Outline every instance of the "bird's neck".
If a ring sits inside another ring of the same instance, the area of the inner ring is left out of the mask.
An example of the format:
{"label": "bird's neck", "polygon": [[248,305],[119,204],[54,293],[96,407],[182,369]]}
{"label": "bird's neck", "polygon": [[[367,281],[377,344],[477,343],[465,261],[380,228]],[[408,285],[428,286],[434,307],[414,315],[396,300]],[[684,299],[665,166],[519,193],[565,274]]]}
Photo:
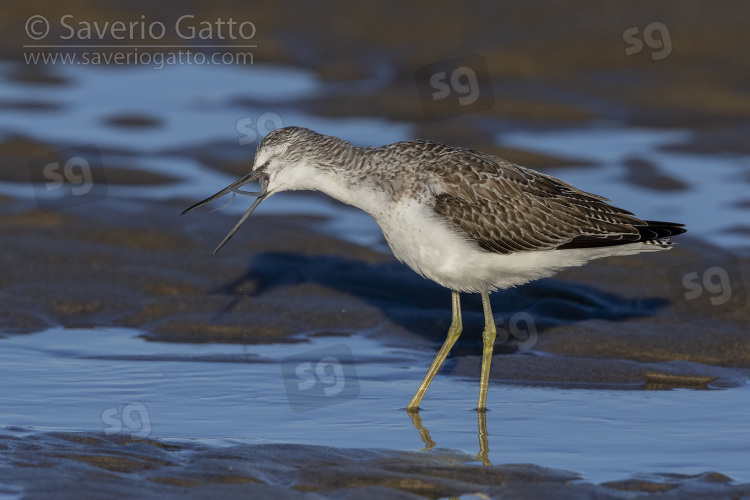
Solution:
{"label": "bird's neck", "polygon": [[372,215],[374,210],[380,210],[386,202],[384,192],[377,187],[377,173],[372,171],[374,167],[368,161],[369,150],[346,143],[324,158],[316,161],[311,161],[309,165],[310,174],[307,180],[307,189],[317,190],[343,203],[359,208]]}

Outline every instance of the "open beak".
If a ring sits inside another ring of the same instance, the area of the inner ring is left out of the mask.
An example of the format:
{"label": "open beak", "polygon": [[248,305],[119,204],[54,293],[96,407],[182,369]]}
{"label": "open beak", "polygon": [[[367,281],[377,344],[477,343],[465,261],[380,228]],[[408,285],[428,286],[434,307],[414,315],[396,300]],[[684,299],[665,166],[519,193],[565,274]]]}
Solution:
{"label": "open beak", "polygon": [[[264,199],[269,195],[268,188],[269,178],[267,174],[263,172],[251,172],[217,193],[193,205],[182,212],[184,214],[192,210],[202,206],[223,196],[230,193],[251,196],[258,196],[252,205],[241,218],[235,226],[216,248],[213,253],[217,253],[237,231],[240,227]],[[242,186],[258,180],[261,186],[261,191],[254,192],[244,191],[240,189]]]}

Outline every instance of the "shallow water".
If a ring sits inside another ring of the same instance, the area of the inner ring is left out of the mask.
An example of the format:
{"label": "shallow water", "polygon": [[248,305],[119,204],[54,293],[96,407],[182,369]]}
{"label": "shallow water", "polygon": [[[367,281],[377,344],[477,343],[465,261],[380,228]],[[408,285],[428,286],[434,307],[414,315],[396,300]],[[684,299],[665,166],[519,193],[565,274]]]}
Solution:
{"label": "shallow water", "polygon": [[[480,454],[478,415],[473,409],[479,381],[438,375],[422,405],[421,422],[413,422],[404,409],[431,360],[432,353],[385,347],[360,335],[312,337],[309,341],[295,344],[248,345],[159,343],[142,340],[136,330],[118,328],[85,330],[55,328],[36,334],[9,336],[0,340],[0,373],[3,434],[33,431],[95,431],[169,440],[197,440],[218,445],[237,443],[283,442],[344,447],[373,447],[415,451],[430,446],[457,449],[473,455]],[[648,391],[569,389],[492,383],[489,396],[491,410],[485,416],[490,463],[530,463],[580,472],[587,481],[598,482],[625,478],[633,473],[668,472],[693,474],[715,469],[739,481],[750,481],[746,460],[750,444],[750,430],[746,402],[750,389]],[[344,389],[329,396],[314,394],[306,407],[304,391],[295,392],[294,386],[304,382],[307,373],[319,387],[303,388],[311,392],[344,383]],[[296,367],[307,362],[313,367],[298,379]],[[283,372],[282,365],[293,360],[295,370]]]}
{"label": "shallow water", "polygon": [[[0,131],[18,133],[41,140],[74,144],[93,144],[102,149],[122,148],[136,153],[154,153],[220,140],[243,140],[244,144],[257,145],[252,139],[263,133],[263,127],[257,130],[241,120],[269,113],[276,125],[308,124],[311,128],[327,130],[331,134],[348,137],[352,141],[394,142],[403,137],[409,127],[405,124],[388,123],[381,119],[371,118],[329,119],[309,116],[283,104],[287,101],[319,94],[325,87],[316,81],[312,73],[304,70],[270,65],[261,65],[246,69],[229,66],[217,66],[210,69],[186,65],[166,67],[158,72],[148,68],[130,67],[126,68],[54,67],[53,73],[64,79],[65,83],[50,85],[19,82],[5,78],[0,85],[0,99],[9,102],[30,102],[48,104],[51,108],[32,111],[25,109],[6,109],[0,119]],[[158,120],[158,126],[124,128],[105,125],[106,120],[122,115],[138,115]],[[257,108],[237,105],[234,101],[241,98],[264,103]],[[0,71],[10,72],[14,66],[7,63],[0,65]]]}

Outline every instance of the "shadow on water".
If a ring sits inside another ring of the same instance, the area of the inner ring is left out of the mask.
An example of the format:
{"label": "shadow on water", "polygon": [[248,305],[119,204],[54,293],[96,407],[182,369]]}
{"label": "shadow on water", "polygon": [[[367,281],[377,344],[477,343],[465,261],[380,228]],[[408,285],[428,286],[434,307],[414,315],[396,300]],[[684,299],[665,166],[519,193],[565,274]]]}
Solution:
{"label": "shadow on water", "polygon": [[[395,261],[372,263],[330,255],[305,255],[275,252],[256,254],[244,274],[210,292],[221,294],[236,295],[237,299],[230,304],[224,312],[229,312],[243,296],[260,296],[275,288],[311,283],[354,296],[379,309],[391,321],[410,331],[442,342],[451,320],[449,290],[418,275],[405,265]],[[585,285],[549,278],[512,289],[499,291],[491,295],[496,323],[508,325],[513,314],[525,312],[533,319],[537,332],[541,333],[549,328],[592,319],[619,321],[655,315],[662,308],[669,304],[669,300],[659,297],[629,299]],[[464,347],[476,353],[476,347],[481,345],[481,338],[478,334],[485,326],[480,294],[462,294],[464,332],[477,332],[455,346],[453,354],[461,354]],[[499,352],[511,352],[517,350],[512,341],[502,346],[498,344]],[[243,292],[249,283],[253,283],[253,292]]]}

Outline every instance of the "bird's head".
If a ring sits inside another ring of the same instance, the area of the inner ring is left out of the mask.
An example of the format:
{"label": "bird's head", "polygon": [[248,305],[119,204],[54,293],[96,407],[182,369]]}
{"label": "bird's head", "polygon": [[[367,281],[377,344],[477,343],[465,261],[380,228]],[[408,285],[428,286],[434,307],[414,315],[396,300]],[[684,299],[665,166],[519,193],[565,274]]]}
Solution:
{"label": "bird's head", "polygon": [[[298,127],[286,127],[273,131],[264,137],[258,146],[251,171],[240,179],[210,197],[195,204],[181,213],[186,213],[230,193],[252,196],[257,196],[256,200],[216,249],[215,253],[229,240],[250,215],[263,200],[275,193],[287,190],[305,189],[305,179],[309,178],[308,166],[309,150],[306,146],[311,144],[315,138],[321,136],[309,129]],[[242,186],[258,181],[262,190],[253,192],[241,190]]]}
{"label": "bird's head", "polygon": [[289,190],[297,190],[307,188],[305,179],[312,175],[309,164],[314,159],[317,150],[314,146],[316,142],[325,137],[309,129],[300,127],[285,127],[271,132],[265,136],[258,146],[251,172],[252,178],[261,180],[261,187],[267,187],[268,194]]}

